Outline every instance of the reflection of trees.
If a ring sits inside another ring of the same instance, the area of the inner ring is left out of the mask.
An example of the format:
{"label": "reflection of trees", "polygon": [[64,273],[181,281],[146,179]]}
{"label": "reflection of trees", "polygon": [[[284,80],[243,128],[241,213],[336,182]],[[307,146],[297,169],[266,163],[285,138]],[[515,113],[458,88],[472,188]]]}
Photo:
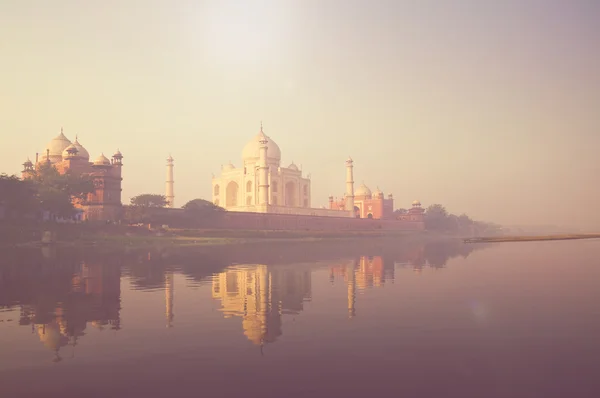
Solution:
{"label": "reflection of trees", "polygon": [[464,258],[468,257],[474,249],[472,245],[466,245],[458,240],[448,240],[431,243],[426,243],[424,249],[426,262],[433,268],[443,268],[449,260],[456,257],[461,256]]}

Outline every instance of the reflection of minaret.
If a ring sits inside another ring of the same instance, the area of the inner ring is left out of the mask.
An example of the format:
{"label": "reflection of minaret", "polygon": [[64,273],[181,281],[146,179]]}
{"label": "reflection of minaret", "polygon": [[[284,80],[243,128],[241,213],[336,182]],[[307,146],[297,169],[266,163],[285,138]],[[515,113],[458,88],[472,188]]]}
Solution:
{"label": "reflection of minaret", "polygon": [[172,271],[167,271],[165,278],[165,294],[166,314],[165,312],[166,317],[167,325],[166,323],[167,328],[173,327],[173,321],[174,315],[173,311],[174,289],[174,276]]}
{"label": "reflection of minaret", "polygon": [[348,314],[349,318],[355,317],[356,313],[355,309],[356,295],[355,267],[354,261],[353,261],[348,264],[347,269],[347,287],[348,291],[347,295],[348,307]]}
{"label": "reflection of minaret", "polygon": [[270,275],[265,266],[259,274],[259,285],[258,290],[260,299],[259,300],[258,316],[260,320],[260,337],[260,345],[262,346],[264,343],[264,337],[267,336],[268,328],[268,317],[270,309],[268,307],[270,303],[269,297],[270,295],[270,285],[269,283]]}
{"label": "reflection of minaret", "polygon": [[167,170],[166,189],[166,193],[167,207],[174,208],[174,176],[173,172],[174,166],[174,160],[170,154],[167,160]]}

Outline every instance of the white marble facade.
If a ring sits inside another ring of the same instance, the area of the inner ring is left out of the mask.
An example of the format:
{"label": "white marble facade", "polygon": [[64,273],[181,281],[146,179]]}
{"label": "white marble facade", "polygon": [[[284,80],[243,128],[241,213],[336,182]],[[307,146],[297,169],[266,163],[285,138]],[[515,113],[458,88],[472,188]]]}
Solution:
{"label": "white marble facade", "polygon": [[[302,175],[302,170],[293,162],[287,167],[281,167],[281,151],[277,144],[269,137],[265,135],[261,125],[261,130],[244,148],[242,154],[242,166],[236,167],[231,162],[221,167],[221,175],[213,177],[212,184],[212,197],[213,203],[230,211],[265,212],[284,212],[290,214],[306,214],[311,207],[311,185],[310,176],[306,177]],[[265,171],[267,183],[263,188],[267,190],[267,203],[260,203],[261,170]],[[266,141],[266,159],[261,159],[261,147]]]}

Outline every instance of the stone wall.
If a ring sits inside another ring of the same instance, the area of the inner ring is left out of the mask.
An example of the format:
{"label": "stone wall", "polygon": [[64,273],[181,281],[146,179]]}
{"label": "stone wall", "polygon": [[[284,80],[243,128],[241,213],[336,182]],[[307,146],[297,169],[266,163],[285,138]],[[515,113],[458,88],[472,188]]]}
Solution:
{"label": "stone wall", "polygon": [[408,221],[373,219],[361,219],[346,217],[324,217],[305,215],[250,213],[236,212],[228,212],[215,224],[215,228],[232,229],[280,230],[296,230],[333,231],[346,230],[350,231],[373,230],[398,230],[417,231],[424,230],[424,223],[417,221]]}
{"label": "stone wall", "polygon": [[342,230],[353,231],[373,230],[416,231],[425,230],[423,221],[372,219],[362,219],[347,217],[327,217],[306,215],[238,212],[229,211],[209,217],[200,217],[196,219],[187,215],[183,209],[152,209],[153,224],[165,224],[175,228],[183,227],[188,228],[242,229],[247,230],[279,230],[338,231]]}

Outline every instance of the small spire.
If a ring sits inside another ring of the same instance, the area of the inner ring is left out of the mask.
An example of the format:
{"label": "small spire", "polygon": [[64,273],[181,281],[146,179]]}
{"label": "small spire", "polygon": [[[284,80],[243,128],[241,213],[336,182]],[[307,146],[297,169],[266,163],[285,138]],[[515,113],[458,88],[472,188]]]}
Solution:
{"label": "small spire", "polygon": [[260,126],[260,131],[263,132],[263,123],[261,119]]}
{"label": "small spire", "polygon": [[61,134],[63,134],[63,127],[61,127]]}

